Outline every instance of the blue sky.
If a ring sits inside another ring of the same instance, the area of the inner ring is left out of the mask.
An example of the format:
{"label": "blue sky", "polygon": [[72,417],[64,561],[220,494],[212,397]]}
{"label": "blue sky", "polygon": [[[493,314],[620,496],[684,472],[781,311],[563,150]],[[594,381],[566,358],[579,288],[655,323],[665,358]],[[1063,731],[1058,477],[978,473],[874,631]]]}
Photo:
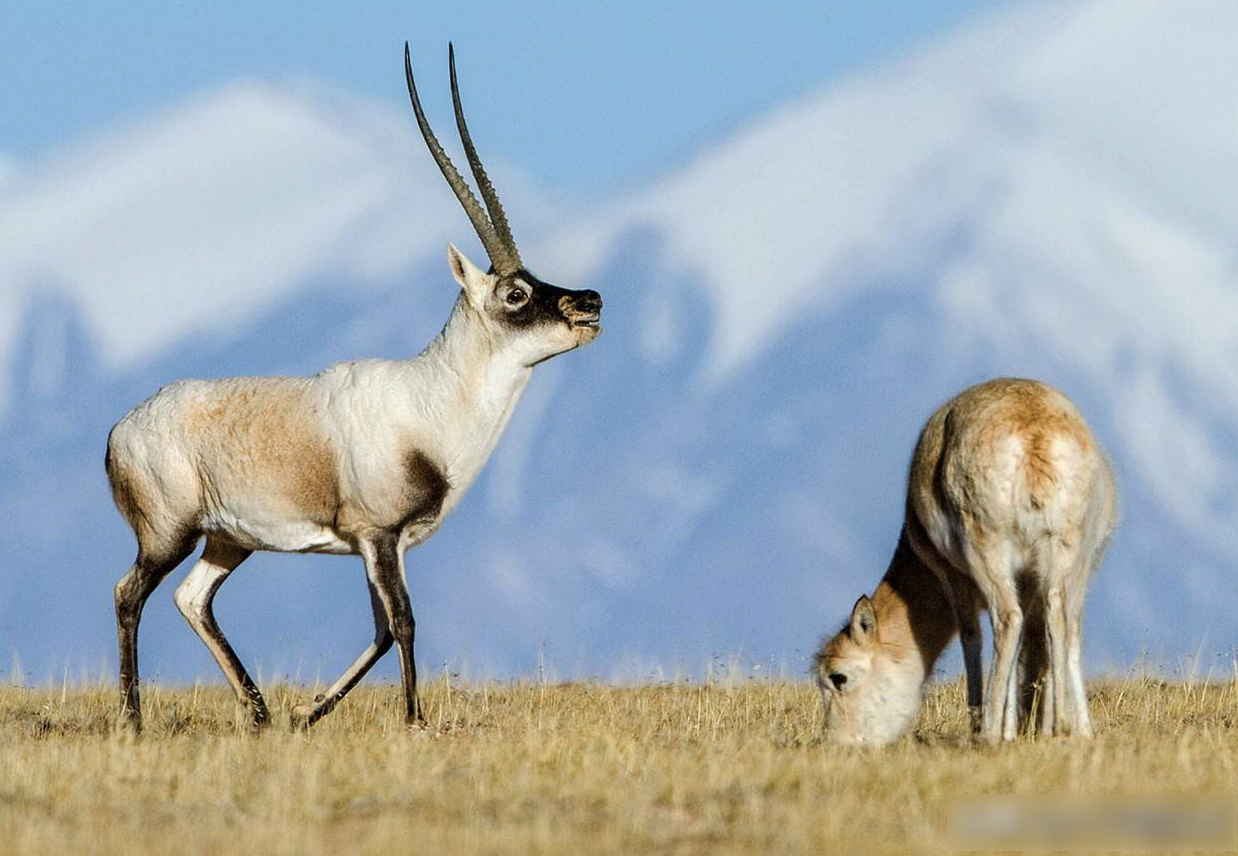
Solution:
{"label": "blue sky", "polygon": [[181,0],[46,3],[41,0],[7,0],[0,15],[0,150],[27,162],[74,141],[176,104],[191,94],[242,77],[315,79],[384,102],[403,105],[405,97],[400,65],[403,40],[410,39],[432,117],[444,118],[446,41],[455,40],[471,122],[482,150],[514,162],[547,189],[584,200],[619,189],[668,166],[746,116],[847,73],[880,63],[1004,1],[986,0],[808,2],[804,0],[709,4],[645,0],[617,3],[539,2],[421,2],[206,4]]}

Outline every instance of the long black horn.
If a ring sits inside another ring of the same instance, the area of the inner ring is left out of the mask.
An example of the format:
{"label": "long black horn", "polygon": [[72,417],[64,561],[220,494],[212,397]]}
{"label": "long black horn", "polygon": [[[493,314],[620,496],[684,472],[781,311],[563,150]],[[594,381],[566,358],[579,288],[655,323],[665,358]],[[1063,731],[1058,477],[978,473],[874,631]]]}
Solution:
{"label": "long black horn", "polygon": [[413,76],[409,45],[405,44],[405,62],[408,91],[419,129],[434,160],[464,209],[496,270],[510,266],[509,255],[504,244],[497,235],[485,212],[433,133],[420,103]]}
{"label": "long black horn", "polygon": [[461,103],[454,60],[454,47],[449,41],[449,61],[451,89],[457,128],[472,172],[498,238],[502,241],[511,257],[514,267],[512,271],[501,271],[508,274],[523,266],[504,211],[497,194],[486,172],[469,134]]}

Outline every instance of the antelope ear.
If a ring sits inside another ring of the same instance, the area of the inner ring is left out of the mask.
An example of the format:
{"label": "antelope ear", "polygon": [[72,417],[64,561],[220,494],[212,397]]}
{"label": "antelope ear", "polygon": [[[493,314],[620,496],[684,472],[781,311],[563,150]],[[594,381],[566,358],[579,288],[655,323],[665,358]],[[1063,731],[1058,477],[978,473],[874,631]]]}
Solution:
{"label": "antelope ear", "polygon": [[854,605],[850,621],[849,634],[856,643],[866,645],[875,641],[877,626],[877,620],[871,600],[866,596],[861,596]]}
{"label": "antelope ear", "polygon": [[454,278],[464,291],[469,302],[478,309],[484,308],[486,296],[492,284],[492,278],[473,264],[454,244],[448,243],[448,256],[449,266]]}

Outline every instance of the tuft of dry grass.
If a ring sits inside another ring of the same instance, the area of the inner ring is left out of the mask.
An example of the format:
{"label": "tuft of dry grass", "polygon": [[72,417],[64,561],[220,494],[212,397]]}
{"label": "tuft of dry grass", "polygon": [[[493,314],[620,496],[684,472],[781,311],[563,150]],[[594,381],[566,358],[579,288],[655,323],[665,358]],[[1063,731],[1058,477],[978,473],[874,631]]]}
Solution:
{"label": "tuft of dry grass", "polygon": [[34,689],[0,686],[0,851],[7,853],[348,854],[424,852],[454,853],[897,853],[942,851],[946,796],[967,793],[1227,793],[1238,779],[1238,681],[1177,683],[1137,677],[1096,683],[1089,689],[1098,735],[1092,742],[1023,739],[1002,748],[973,746],[966,738],[967,718],[961,682],[931,688],[916,733],[885,750],[843,750],[821,743],[817,691],[805,682],[741,681],[620,687],[597,683],[487,683],[459,686],[442,677],[422,689],[429,729],[409,731],[401,723],[397,690],[388,686],[361,687],[308,734],[288,730],[288,710],[313,690],[283,685],[267,693],[276,723],[260,735],[245,732],[229,691],[221,687],[143,688],[147,727],[140,739],[113,730],[116,696],[111,688]]}

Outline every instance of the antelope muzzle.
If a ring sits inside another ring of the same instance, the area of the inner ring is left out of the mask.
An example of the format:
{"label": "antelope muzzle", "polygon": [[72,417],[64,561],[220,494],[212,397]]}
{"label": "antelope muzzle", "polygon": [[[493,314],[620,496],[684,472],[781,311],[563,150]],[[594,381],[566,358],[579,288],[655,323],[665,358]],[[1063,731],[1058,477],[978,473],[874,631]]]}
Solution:
{"label": "antelope muzzle", "polygon": [[592,290],[580,290],[570,292],[559,298],[558,305],[559,311],[572,328],[587,335],[589,342],[601,333],[600,318],[603,302],[599,293]]}

